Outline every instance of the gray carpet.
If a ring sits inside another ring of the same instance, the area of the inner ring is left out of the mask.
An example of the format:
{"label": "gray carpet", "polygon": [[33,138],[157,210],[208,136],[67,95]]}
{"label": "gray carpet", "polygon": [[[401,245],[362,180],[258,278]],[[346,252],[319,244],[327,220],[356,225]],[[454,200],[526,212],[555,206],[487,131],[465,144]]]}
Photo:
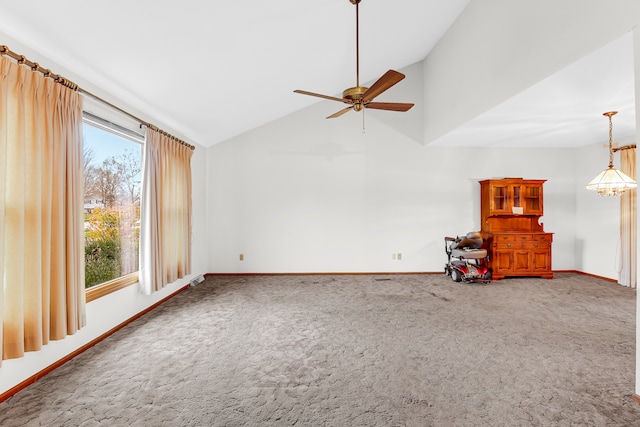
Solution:
{"label": "gray carpet", "polygon": [[186,290],[0,405],[1,426],[374,426],[640,426],[640,406],[633,401],[635,358],[635,291],[583,275],[561,273],[553,280],[525,278],[495,281],[487,286],[455,283],[443,275],[211,277],[197,287]]}

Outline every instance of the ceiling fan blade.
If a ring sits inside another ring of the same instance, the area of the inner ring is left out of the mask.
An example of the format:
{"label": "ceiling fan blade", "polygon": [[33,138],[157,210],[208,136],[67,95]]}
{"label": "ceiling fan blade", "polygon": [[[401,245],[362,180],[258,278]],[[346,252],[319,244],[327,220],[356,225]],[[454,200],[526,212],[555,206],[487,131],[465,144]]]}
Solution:
{"label": "ceiling fan blade", "polygon": [[404,103],[382,102],[372,102],[365,104],[365,108],[369,108],[383,110],[398,111],[403,112],[407,111],[415,105],[412,103]]}
{"label": "ceiling fan blade", "polygon": [[349,101],[345,99],[334,97],[329,96],[315,93],[301,90],[294,90],[295,93],[312,96],[319,97],[325,99],[342,102],[347,103],[349,103]]}
{"label": "ceiling fan blade", "polygon": [[405,78],[405,75],[393,70],[389,70],[381,77],[363,94],[362,98],[363,102],[371,101],[377,96],[391,87],[400,81]]}
{"label": "ceiling fan blade", "polygon": [[332,118],[336,118],[344,114],[353,109],[353,107],[351,106],[346,108],[345,108],[325,118],[329,119]]}

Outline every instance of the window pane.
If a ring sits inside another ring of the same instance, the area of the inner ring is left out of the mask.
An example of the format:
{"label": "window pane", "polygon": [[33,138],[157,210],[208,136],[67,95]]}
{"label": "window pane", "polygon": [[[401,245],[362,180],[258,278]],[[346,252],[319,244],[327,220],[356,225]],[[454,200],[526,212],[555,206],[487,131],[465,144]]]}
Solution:
{"label": "window pane", "polygon": [[138,256],[140,225],[141,144],[85,122],[83,130],[84,134],[84,167],[85,189],[84,203],[85,219],[85,288],[100,284],[134,272],[138,271]]}

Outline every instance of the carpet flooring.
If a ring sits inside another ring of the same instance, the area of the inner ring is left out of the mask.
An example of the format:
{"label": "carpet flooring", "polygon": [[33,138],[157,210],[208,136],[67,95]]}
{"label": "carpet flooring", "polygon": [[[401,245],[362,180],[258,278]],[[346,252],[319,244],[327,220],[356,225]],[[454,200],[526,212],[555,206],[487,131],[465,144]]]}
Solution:
{"label": "carpet flooring", "polygon": [[635,291],[612,283],[579,274],[560,273],[552,280],[532,278],[504,279],[485,285],[456,283],[444,275],[350,275],[211,277],[196,287],[189,288],[1,404],[0,426],[513,426],[640,426],[640,405],[633,401],[635,361]]}

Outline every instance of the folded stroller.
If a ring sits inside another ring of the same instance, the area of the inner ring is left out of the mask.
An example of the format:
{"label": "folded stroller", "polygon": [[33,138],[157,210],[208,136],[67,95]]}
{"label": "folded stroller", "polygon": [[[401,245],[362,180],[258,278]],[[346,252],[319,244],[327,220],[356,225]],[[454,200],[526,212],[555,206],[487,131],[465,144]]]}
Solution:
{"label": "folded stroller", "polygon": [[474,282],[487,283],[491,281],[491,272],[487,265],[487,250],[482,248],[483,240],[480,232],[469,232],[465,236],[451,237],[445,237],[445,249],[448,259],[445,268],[445,274],[451,277],[454,282]]}

